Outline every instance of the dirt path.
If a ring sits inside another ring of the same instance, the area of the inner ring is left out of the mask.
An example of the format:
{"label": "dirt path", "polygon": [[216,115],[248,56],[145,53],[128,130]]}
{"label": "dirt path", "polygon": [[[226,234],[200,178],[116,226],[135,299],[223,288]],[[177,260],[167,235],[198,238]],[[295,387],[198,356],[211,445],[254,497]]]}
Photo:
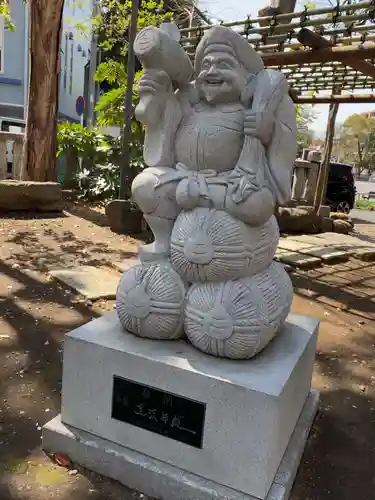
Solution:
{"label": "dirt path", "polygon": [[[60,409],[61,363],[64,333],[113,308],[112,301],[88,302],[48,277],[47,268],[86,264],[105,266],[134,254],[138,241],[112,234],[106,226],[102,211],[74,205],[64,217],[49,218],[0,218],[0,357],[1,403],[0,416],[0,500],[46,500],[52,498],[63,500],[128,500],[141,497],[112,482],[83,471],[67,473],[65,469],[53,466],[40,450],[41,427]],[[349,263],[293,275],[296,293],[293,308],[294,312],[313,315],[322,319],[313,386],[322,390],[322,405],[310,439],[292,496],[292,500],[374,500],[375,429],[375,266],[351,260]]]}

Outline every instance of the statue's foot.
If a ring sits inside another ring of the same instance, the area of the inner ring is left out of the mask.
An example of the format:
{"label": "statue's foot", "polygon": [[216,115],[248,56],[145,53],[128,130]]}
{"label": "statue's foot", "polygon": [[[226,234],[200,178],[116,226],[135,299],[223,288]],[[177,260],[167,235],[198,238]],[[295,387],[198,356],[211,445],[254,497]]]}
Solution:
{"label": "statue's foot", "polygon": [[139,258],[143,261],[147,261],[164,260],[168,259],[170,252],[169,243],[162,243],[155,241],[154,242],[140,247],[139,252]]}

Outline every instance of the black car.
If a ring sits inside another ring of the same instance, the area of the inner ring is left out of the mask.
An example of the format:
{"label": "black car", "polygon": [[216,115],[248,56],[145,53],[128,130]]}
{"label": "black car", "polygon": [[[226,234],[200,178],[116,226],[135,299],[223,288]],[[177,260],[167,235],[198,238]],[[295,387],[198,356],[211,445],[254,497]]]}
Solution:
{"label": "black car", "polygon": [[355,202],[355,197],[356,191],[354,178],[351,166],[346,164],[331,162],[330,165],[325,205],[329,205],[333,211],[348,213],[353,209]]}

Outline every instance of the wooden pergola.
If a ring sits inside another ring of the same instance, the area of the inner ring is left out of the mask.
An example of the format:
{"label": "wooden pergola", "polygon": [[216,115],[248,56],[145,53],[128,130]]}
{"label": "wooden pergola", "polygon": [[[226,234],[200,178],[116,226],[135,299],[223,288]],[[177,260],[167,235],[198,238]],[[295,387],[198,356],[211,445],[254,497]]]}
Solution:
{"label": "wooden pergola", "polygon": [[[260,53],[267,67],[281,70],[286,76],[290,85],[290,94],[296,104],[330,104],[330,108],[324,152],[318,179],[314,207],[317,212],[324,201],[325,196],[335,123],[339,103],[358,103],[375,102],[375,0],[365,2],[341,4],[339,0],[336,6],[323,8],[305,9],[291,13],[284,9],[263,8],[260,16],[230,23],[223,23],[224,26],[230,27],[247,39],[249,43]],[[202,26],[181,30],[181,42],[187,52],[193,57],[197,46],[206,29],[212,26]],[[289,0],[279,0],[279,5],[294,4]],[[265,12],[274,14],[264,16]]]}
{"label": "wooden pergola", "polygon": [[[375,0],[359,3],[316,9],[306,9],[295,12],[263,17],[250,18],[240,21],[222,24],[232,28],[247,39],[252,46],[260,53],[266,66],[272,68],[279,69],[287,76],[294,101],[300,103],[361,102],[375,101],[374,89],[375,85]],[[207,26],[181,29],[182,38],[181,42],[189,54],[194,55],[195,49],[205,30],[212,26]],[[357,95],[359,89],[362,93]]]}

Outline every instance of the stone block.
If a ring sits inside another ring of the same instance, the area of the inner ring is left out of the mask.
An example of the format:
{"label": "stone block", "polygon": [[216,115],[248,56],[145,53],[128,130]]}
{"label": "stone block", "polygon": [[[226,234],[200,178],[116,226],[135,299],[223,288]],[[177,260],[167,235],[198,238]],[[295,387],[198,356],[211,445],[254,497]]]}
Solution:
{"label": "stone block", "polygon": [[337,247],[340,246],[340,248],[362,248],[368,246],[368,242],[364,241],[357,237],[352,235],[348,235],[332,232],[327,232],[322,234],[316,235],[316,237],[324,241],[324,244],[333,245]]}
{"label": "stone block", "polygon": [[[65,337],[62,402],[62,423],[147,456],[157,461],[180,469],[182,476],[192,474],[249,496],[265,499],[270,489],[310,390],[318,327],[318,320],[291,315],[275,339],[254,359],[247,361],[222,360],[203,354],[184,341],[158,341],[141,339],[122,330],[115,311],[97,319],[70,333]],[[111,418],[114,376],[128,380],[190,400],[202,403],[205,407],[202,447],[195,447],[146,429]]]}
{"label": "stone block", "polygon": [[48,212],[61,211],[63,208],[63,199],[61,185],[55,182],[39,182],[12,180],[2,180],[0,183],[0,210],[7,211],[26,211],[24,210],[43,212]]}
{"label": "stone block", "polygon": [[311,212],[308,207],[304,208],[292,208],[280,207],[276,215],[280,230],[280,232],[287,233],[307,233],[311,234],[320,232],[321,222],[321,218],[317,215]]}
{"label": "stone block", "polygon": [[107,204],[105,210],[111,230],[114,232],[121,234],[139,234],[143,231],[144,224],[142,212],[138,209],[134,203],[128,200],[113,200]]}
{"label": "stone block", "polygon": [[322,217],[321,224],[321,229],[323,233],[326,232],[332,232],[334,228],[334,220],[329,217]]}
{"label": "stone block", "polygon": [[115,299],[117,287],[120,279],[120,275],[114,271],[107,269],[90,266],[78,266],[80,267],[70,269],[52,270],[50,272],[51,276],[64,283],[88,299],[95,300],[100,298]]}
{"label": "stone block", "polygon": [[363,261],[367,262],[371,262],[375,260],[375,245],[371,246],[373,247],[363,248],[354,251],[354,257]]}
{"label": "stone block", "polygon": [[330,216],[331,208],[330,206],[321,205],[319,209],[319,215],[322,217],[328,217]]}
{"label": "stone block", "polygon": [[334,232],[340,233],[343,234],[348,234],[353,231],[353,225],[348,222],[349,221],[339,220],[333,220],[333,228]]}
{"label": "stone block", "polygon": [[279,248],[285,250],[296,252],[299,252],[304,249],[310,249],[312,246],[312,244],[308,242],[300,241],[288,237],[286,238],[280,238],[279,244]]}
{"label": "stone block", "polygon": [[136,265],[140,262],[138,258],[134,257],[132,258],[127,258],[121,261],[119,261],[113,262],[113,265],[114,269],[122,273],[126,272],[127,271],[131,268]]}
{"label": "stone block", "polygon": [[[318,246],[320,247],[325,245],[322,239],[318,238],[318,236],[308,235],[291,235],[287,237],[287,239],[305,244],[307,244],[311,247]],[[328,242],[326,245],[329,246]]]}
{"label": "stone block", "polygon": [[[116,480],[129,487],[150,497],[162,500],[260,500],[252,495],[248,495],[203,478],[125,447],[116,444],[80,430],[63,424],[59,415],[45,425],[43,429],[43,448],[48,452],[54,453],[58,450],[70,457],[72,461],[98,473]],[[304,406],[293,434],[268,494],[265,500],[288,500],[306,443],[319,403],[319,392],[312,390]]]}
{"label": "stone block", "polygon": [[344,262],[348,261],[350,256],[350,252],[346,250],[343,250],[332,247],[330,248],[324,247],[312,247],[309,249],[303,249],[300,253],[311,256],[320,258],[323,262],[327,263],[340,262]]}
{"label": "stone block", "polygon": [[321,152],[316,150],[309,151],[307,158],[310,162],[320,164],[321,162],[322,154]]}
{"label": "stone block", "polygon": [[304,269],[311,269],[320,266],[322,262],[321,258],[309,255],[307,255],[297,252],[287,252],[278,255],[277,260],[285,264],[291,265],[291,266]]}

